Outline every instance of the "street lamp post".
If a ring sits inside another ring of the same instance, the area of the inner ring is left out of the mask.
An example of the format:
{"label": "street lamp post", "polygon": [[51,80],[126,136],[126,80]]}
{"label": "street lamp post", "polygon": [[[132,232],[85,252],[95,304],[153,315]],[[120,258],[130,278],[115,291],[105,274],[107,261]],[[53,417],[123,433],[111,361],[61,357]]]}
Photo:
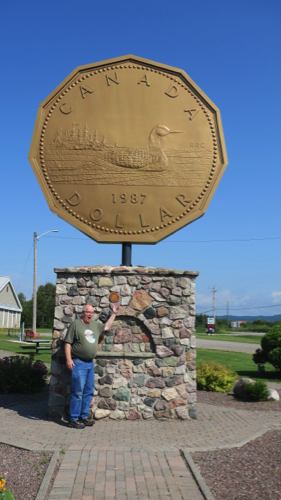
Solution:
{"label": "street lamp post", "polygon": [[33,320],[32,329],[35,334],[36,332],[36,326],[37,306],[37,241],[43,236],[50,232],[58,232],[58,230],[50,230],[38,236],[36,232],[34,232],[34,263],[33,284]]}

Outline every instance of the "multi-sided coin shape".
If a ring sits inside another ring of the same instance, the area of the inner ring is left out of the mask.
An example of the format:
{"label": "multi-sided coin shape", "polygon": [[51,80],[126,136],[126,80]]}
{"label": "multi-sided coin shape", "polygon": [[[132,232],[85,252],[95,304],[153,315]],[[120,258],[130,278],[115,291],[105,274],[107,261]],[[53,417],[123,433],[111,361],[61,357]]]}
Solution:
{"label": "multi-sided coin shape", "polygon": [[156,243],[204,214],[227,164],[227,159],[219,110],[188,76],[185,71],[130,55],[76,68],[44,101],[39,107],[29,155],[30,162],[51,210],[59,216],[98,242],[109,242]]}

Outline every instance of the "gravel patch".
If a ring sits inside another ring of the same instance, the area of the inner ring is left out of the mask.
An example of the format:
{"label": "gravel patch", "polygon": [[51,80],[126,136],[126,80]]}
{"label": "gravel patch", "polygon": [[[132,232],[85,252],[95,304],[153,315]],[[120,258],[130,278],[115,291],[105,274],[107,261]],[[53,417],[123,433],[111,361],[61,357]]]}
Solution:
{"label": "gravel patch", "polygon": [[190,454],[197,465],[203,478],[214,496],[218,500],[281,500],[281,431],[269,431],[262,436],[254,440],[239,448],[228,449],[211,452],[198,452]]}
{"label": "gravel patch", "polygon": [[53,453],[45,452],[33,452],[17,448],[4,444],[0,444],[0,475],[5,478],[5,488],[10,490],[14,496],[16,500],[35,500],[37,494],[47,469]]}
{"label": "gravel patch", "polygon": [[[235,409],[254,411],[281,411],[281,388],[279,391],[280,401],[274,401],[252,402],[239,399],[232,393],[206,392],[208,391],[197,391],[197,399],[198,403],[204,403],[219,406],[223,406]],[[280,497],[281,500],[281,494]]]}

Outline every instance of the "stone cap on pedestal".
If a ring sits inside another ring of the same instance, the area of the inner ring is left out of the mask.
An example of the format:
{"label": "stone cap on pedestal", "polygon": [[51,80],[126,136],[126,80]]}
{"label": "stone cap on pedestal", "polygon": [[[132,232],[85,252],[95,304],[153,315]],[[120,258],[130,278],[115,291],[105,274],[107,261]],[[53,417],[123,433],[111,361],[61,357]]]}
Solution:
{"label": "stone cap on pedestal", "polygon": [[129,267],[123,266],[111,266],[104,265],[100,266],[79,266],[67,268],[55,268],[54,272],[58,274],[63,273],[79,273],[83,274],[87,273],[96,274],[109,274],[109,273],[137,275],[144,274],[159,275],[163,276],[168,275],[187,275],[196,277],[199,275],[199,271],[178,270],[174,269],[133,266]]}

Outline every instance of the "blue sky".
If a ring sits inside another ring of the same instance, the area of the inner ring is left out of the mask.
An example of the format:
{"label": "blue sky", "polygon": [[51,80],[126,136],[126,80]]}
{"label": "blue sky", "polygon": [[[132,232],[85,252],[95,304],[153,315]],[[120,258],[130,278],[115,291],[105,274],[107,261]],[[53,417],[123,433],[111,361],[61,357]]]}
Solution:
{"label": "blue sky", "polygon": [[38,106],[61,81],[76,67],[129,53],[183,69],[220,109],[229,163],[205,216],[155,246],[133,245],[133,264],[182,269],[198,270],[201,274],[197,280],[197,312],[207,311],[212,305],[211,288],[215,285],[218,290],[216,294],[217,314],[225,314],[228,300],[230,314],[281,314],[281,294],[280,165],[281,155],[280,126],[281,104],[280,94],[281,74],[280,56],[281,48],[281,5],[279,0],[252,0],[232,2],[221,0],[191,2],[187,0],[131,2],[127,0],[100,2],[85,0],[80,3],[62,0],[43,2],[14,0],[1,3],[1,60],[2,64],[0,137],[1,141],[1,198],[2,214],[1,275],[10,276],[17,292],[23,291],[29,299],[32,293],[33,267],[33,233],[41,234],[53,228],[60,232],[42,237],[38,243],[38,284],[56,280],[53,268],[80,265],[121,264],[121,246],[97,244],[51,213],[27,159]]}

